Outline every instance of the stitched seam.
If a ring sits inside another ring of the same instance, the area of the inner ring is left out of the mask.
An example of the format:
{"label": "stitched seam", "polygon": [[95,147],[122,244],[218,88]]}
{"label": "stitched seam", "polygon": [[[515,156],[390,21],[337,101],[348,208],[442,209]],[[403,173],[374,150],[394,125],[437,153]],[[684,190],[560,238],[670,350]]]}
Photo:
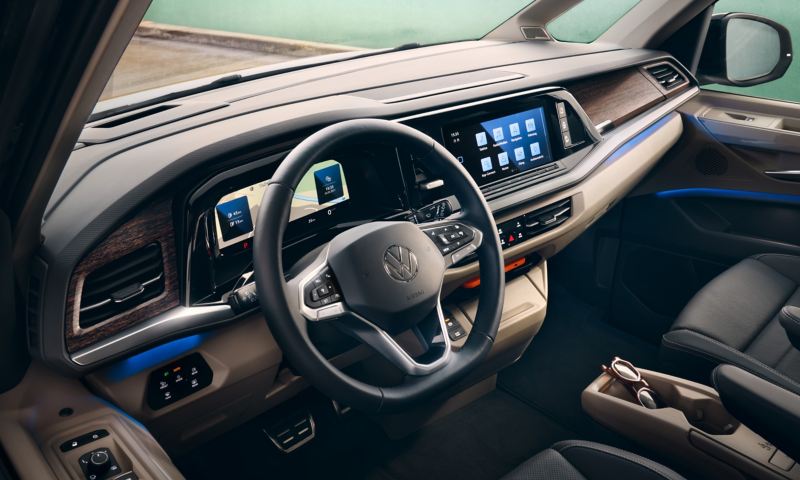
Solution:
{"label": "stitched seam", "polygon": [[[800,389],[800,384],[791,378],[758,360],[725,344],[703,334],[689,329],[682,329],[687,332],[704,338],[706,340],[719,346],[733,354],[740,360],[749,361],[766,369]],[[671,347],[680,350],[695,353],[710,359],[716,360],[720,363],[725,363],[729,361],[712,353],[694,348],[694,347],[677,343],[674,340],[666,339],[666,334],[662,340],[672,344]],[[759,373],[741,363],[739,366],[753,374],[760,377]]]}
{"label": "stitched seam", "polygon": [[[576,442],[563,446],[559,446],[559,453],[574,448],[597,451],[613,457],[639,466],[668,479],[675,479],[682,478],[672,471],[654,462],[637,456],[628,452],[621,453],[615,449],[605,448],[603,445],[580,442]],[[625,454],[631,455],[627,457]]]}

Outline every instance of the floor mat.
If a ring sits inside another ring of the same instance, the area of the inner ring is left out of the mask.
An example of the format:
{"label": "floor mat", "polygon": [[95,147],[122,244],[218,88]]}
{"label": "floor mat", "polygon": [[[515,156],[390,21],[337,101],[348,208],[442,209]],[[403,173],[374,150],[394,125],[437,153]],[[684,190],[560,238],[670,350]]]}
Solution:
{"label": "floor mat", "polygon": [[400,440],[389,439],[378,426],[367,418],[356,414],[341,420],[329,410],[315,408],[313,412],[318,425],[316,440],[288,455],[279,453],[263,434],[257,419],[177,459],[178,466],[189,480],[229,478],[336,478],[382,480],[411,480],[434,478],[458,478],[462,480],[497,479],[537,452],[560,440],[574,438],[574,434],[505,392],[495,390],[465,407]]}
{"label": "floor mat", "polygon": [[540,451],[557,441],[575,437],[572,433],[523,403],[500,391],[493,391],[479,400],[427,427],[414,436],[390,446],[395,451],[386,457],[378,472],[394,479],[454,478],[463,479],[497,479]]}
{"label": "floor mat", "polygon": [[556,284],[551,286],[548,312],[543,327],[520,360],[499,374],[498,386],[551,418],[584,439],[616,444],[625,447],[629,446],[617,436],[594,422],[581,408],[580,397],[582,390],[600,374],[600,365],[608,362],[617,355],[643,368],[656,368],[658,348],[628,333],[617,330],[603,321],[604,310],[587,304]]}

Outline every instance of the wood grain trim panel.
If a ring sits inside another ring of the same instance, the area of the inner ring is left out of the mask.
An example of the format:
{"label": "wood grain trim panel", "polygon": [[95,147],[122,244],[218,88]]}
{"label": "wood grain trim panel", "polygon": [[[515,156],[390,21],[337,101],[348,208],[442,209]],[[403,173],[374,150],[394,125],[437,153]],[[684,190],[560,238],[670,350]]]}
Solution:
{"label": "wood grain trim panel", "polygon": [[[176,257],[175,236],[172,217],[171,202],[164,200],[153,204],[114,231],[78,263],[72,274],[68,291],[65,322],[65,338],[67,350],[70,354],[84,348],[179,305],[179,287]],[[164,293],[128,311],[85,329],[79,326],[80,297],[85,279],[91,272],[116,259],[154,242],[161,246],[164,271]]]}
{"label": "wood grain trim panel", "polygon": [[661,102],[667,98],[638,68],[630,68],[597,76],[571,84],[567,88],[577,100],[595,125],[611,120],[614,125],[618,125]]}

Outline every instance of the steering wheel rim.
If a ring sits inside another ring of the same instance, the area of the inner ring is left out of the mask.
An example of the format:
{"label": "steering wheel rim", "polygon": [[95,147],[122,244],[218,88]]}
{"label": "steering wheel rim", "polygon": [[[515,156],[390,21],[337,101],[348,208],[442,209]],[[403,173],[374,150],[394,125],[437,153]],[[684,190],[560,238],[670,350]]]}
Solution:
{"label": "steering wheel rim", "polygon": [[[379,143],[401,148],[436,167],[461,204],[461,213],[454,219],[448,219],[451,225],[466,223],[478,237],[481,232],[495,232],[496,228],[492,214],[477,185],[452,154],[430,137],[415,129],[392,121],[373,119],[348,120],[326,127],[305,139],[283,160],[265,188],[255,227],[253,258],[257,291],[262,309],[272,333],[293,367],[314,386],[330,397],[357,409],[372,412],[396,411],[433,396],[462,379],[488,354],[498,331],[502,309],[504,286],[502,251],[496,235],[483,235],[476,248],[480,266],[481,284],[477,314],[466,342],[458,351],[452,351],[445,331],[440,332],[445,339],[444,355],[448,359],[428,371],[408,374],[400,385],[385,387],[368,384],[344,374],[321,354],[311,342],[306,329],[309,320],[301,281],[308,278],[308,268],[300,275],[286,281],[282,257],[282,242],[295,189],[306,172],[315,164],[328,159],[335,150],[358,143]],[[419,266],[420,278],[413,277],[408,286],[399,284],[391,288],[403,289],[416,288],[415,292],[427,292],[418,308],[429,306],[430,285],[438,271],[428,246],[436,247],[428,231],[427,245],[410,228],[420,228],[409,222],[373,222],[342,233],[331,241],[316,260],[315,268],[334,259],[319,260],[323,255],[337,255],[338,265],[337,275],[358,283],[358,276],[349,271],[345,259],[362,254],[364,249],[389,248],[382,243],[400,237],[415,245],[415,250],[425,258],[424,266]],[[387,313],[387,322],[368,321],[362,314],[366,306],[350,309],[333,321],[357,338],[375,348],[373,330],[377,324],[385,327],[405,312]],[[347,291],[353,296],[360,296],[356,288],[342,285],[344,297],[341,304],[349,307]],[[440,293],[444,272],[442,268],[436,300],[441,320]],[[371,271],[373,283],[390,282]],[[360,247],[356,245],[359,235],[371,240]],[[372,309],[378,318],[385,313],[381,308]],[[379,335],[382,343],[391,335]],[[369,288],[369,284],[361,281],[360,288]],[[427,286],[411,285],[414,281]]]}

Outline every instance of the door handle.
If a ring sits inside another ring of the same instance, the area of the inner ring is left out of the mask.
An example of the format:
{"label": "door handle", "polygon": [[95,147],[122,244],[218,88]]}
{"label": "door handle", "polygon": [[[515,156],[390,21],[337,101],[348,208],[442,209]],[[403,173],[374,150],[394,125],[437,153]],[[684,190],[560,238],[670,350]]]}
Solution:
{"label": "door handle", "polygon": [[763,171],[764,174],[773,178],[787,181],[800,182],[800,170],[780,170],[778,171]]}

